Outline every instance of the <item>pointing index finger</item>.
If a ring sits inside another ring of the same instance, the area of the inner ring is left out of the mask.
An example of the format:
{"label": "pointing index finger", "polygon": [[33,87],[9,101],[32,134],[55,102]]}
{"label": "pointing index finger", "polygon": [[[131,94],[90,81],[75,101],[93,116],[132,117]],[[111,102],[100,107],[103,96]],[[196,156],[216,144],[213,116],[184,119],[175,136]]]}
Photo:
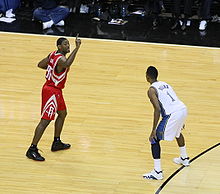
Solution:
{"label": "pointing index finger", "polygon": [[77,40],[79,36],[79,33],[77,33],[76,38]]}

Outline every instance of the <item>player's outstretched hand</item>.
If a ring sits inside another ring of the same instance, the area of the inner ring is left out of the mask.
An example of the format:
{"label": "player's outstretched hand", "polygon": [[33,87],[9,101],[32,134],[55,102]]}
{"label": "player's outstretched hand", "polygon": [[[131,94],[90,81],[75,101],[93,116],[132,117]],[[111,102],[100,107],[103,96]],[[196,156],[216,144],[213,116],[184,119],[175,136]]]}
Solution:
{"label": "player's outstretched hand", "polygon": [[76,47],[80,47],[81,43],[81,39],[77,38],[79,37],[79,33],[78,35],[77,33],[75,41]]}

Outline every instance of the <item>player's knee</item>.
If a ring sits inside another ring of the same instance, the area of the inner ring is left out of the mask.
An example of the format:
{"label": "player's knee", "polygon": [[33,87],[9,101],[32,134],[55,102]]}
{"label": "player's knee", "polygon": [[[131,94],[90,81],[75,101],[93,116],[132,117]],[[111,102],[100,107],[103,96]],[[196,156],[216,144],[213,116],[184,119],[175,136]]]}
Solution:
{"label": "player's knee", "polygon": [[65,112],[59,115],[59,116],[63,118],[64,120],[66,118],[67,114],[67,112]]}
{"label": "player's knee", "polygon": [[157,139],[159,138],[155,139],[157,138],[153,138],[150,143],[152,144],[150,145],[157,144],[160,142],[161,141]]}
{"label": "player's knee", "polygon": [[58,111],[58,116],[64,119],[65,119],[67,115],[67,111],[66,110],[64,111]]}

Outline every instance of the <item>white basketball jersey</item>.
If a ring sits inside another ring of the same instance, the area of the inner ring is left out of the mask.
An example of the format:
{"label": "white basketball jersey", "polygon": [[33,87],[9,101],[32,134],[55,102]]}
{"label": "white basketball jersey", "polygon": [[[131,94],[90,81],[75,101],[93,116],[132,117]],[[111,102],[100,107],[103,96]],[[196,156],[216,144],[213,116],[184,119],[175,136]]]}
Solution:
{"label": "white basketball jersey", "polygon": [[150,86],[156,89],[157,94],[161,109],[161,112],[162,116],[168,115],[172,113],[180,110],[187,107],[185,105],[182,101],[181,102],[174,91],[170,85],[165,82],[159,81],[155,82]]}

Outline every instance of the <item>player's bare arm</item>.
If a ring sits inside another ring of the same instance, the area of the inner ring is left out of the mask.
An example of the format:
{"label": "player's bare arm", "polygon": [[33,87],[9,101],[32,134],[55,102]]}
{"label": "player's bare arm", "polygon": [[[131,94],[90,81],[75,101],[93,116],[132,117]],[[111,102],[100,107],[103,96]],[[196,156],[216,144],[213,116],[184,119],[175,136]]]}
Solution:
{"label": "player's bare arm", "polygon": [[37,66],[42,69],[47,69],[47,68],[49,61],[49,56],[46,57],[39,62]]}
{"label": "player's bare arm", "polygon": [[81,44],[81,40],[79,39],[78,38],[78,34],[75,41],[76,48],[75,46],[75,48],[71,53],[67,59],[64,57],[61,58],[58,62],[58,66],[61,66],[56,70],[61,71],[62,71],[64,67],[65,68],[69,68],[72,64],[75,59],[77,53],[79,49]]}
{"label": "player's bare arm", "polygon": [[152,141],[154,137],[155,139],[156,137],[156,128],[158,124],[160,116],[160,107],[158,99],[156,92],[154,88],[150,87],[148,91],[148,96],[152,104],[154,109],[154,113],[153,124],[151,135],[150,134],[149,140]]}

